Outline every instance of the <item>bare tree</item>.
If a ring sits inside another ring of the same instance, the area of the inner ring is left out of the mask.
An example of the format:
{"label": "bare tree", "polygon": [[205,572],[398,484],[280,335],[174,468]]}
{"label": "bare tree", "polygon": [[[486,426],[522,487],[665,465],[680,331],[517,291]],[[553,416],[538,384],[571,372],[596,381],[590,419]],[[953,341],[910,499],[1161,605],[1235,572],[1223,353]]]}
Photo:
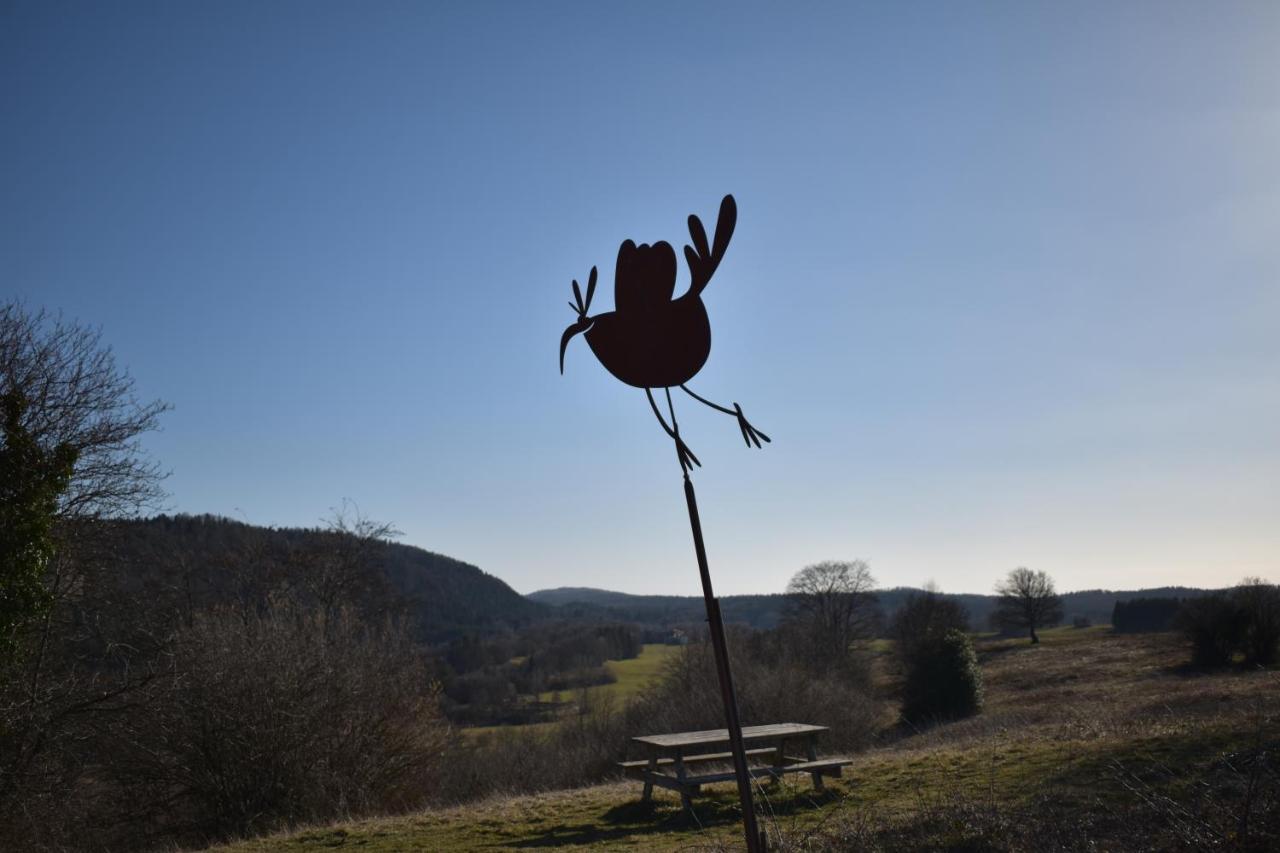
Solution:
{"label": "bare tree", "polygon": [[15,393],[27,402],[22,425],[44,449],[64,445],[77,455],[72,477],[59,505],[59,516],[65,519],[132,515],[161,501],[163,472],[140,448],[138,437],[157,428],[159,416],[170,407],[162,401],[139,402],[131,374],[117,364],[110,347],[102,343],[100,331],[40,311],[30,312],[21,303],[10,301],[0,304],[0,394]]}
{"label": "bare tree", "polygon": [[18,838],[54,823],[83,769],[81,757],[89,728],[111,715],[127,694],[147,679],[145,668],[129,665],[138,648],[103,634],[100,605],[84,595],[91,568],[104,548],[102,519],[132,516],[161,500],[163,472],[140,450],[139,435],[156,428],[159,416],[169,407],[162,402],[139,403],[131,376],[119,366],[97,331],[40,311],[30,312],[20,302],[0,302],[0,394],[26,403],[11,433],[22,434],[45,455],[60,450],[74,461],[56,503],[51,550],[40,581],[48,606],[23,629],[22,653],[0,672],[0,812],[0,836]]}
{"label": "bare tree", "polygon": [[389,542],[402,534],[393,524],[377,521],[363,514],[353,500],[344,499],[340,507],[332,509],[321,535],[313,539],[293,556],[300,583],[313,597],[325,615],[331,617],[341,608],[355,606],[373,610],[385,608],[393,596],[389,583],[378,564]]}
{"label": "bare tree", "polygon": [[855,641],[868,637],[873,632],[877,617],[874,593],[875,581],[866,562],[862,560],[846,561],[827,561],[807,566],[796,573],[788,583],[786,621],[790,627],[806,639],[810,655],[817,661],[845,658]]}
{"label": "bare tree", "polygon": [[996,586],[996,592],[999,596],[993,618],[1002,630],[1028,630],[1032,644],[1040,642],[1036,629],[1058,624],[1064,618],[1061,600],[1056,593],[1052,579],[1043,571],[1033,571],[1023,566],[1010,571],[1007,577]]}
{"label": "bare tree", "polygon": [[924,649],[943,637],[947,632],[953,629],[966,633],[969,629],[969,616],[965,607],[957,601],[940,595],[936,588],[931,585],[921,592],[912,591],[890,620],[888,633],[894,639],[896,653],[905,666]]}

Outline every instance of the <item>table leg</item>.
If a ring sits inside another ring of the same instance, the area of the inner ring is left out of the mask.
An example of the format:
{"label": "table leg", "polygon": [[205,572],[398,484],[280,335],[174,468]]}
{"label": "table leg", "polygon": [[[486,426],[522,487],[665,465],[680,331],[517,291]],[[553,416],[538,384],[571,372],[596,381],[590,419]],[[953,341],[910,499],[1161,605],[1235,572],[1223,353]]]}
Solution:
{"label": "table leg", "polygon": [[[816,751],[814,734],[810,733],[806,739],[806,755],[809,761],[816,761]],[[824,791],[824,782],[821,773],[816,771],[811,774],[814,788],[819,791]]]}
{"label": "table leg", "polygon": [[674,759],[674,766],[677,778],[681,784],[681,792],[680,790],[682,804],[685,809],[691,810],[692,805],[688,787],[686,783],[687,776],[681,750],[676,752]]}
{"label": "table leg", "polygon": [[656,753],[652,750],[646,770],[642,796],[642,802],[650,802],[653,788],[653,783],[650,775],[656,773],[658,757]]}
{"label": "table leg", "polygon": [[[775,767],[784,765],[786,762],[786,739],[780,737],[773,743],[773,758],[770,764]],[[766,782],[771,783],[771,787],[781,784],[781,777],[777,775],[768,775],[761,778],[761,784]]]}

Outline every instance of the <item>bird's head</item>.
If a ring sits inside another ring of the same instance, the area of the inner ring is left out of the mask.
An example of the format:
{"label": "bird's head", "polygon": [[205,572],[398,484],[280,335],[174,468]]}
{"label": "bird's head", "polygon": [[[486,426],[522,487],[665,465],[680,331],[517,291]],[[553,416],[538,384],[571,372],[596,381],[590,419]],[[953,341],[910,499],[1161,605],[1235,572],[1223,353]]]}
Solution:
{"label": "bird's head", "polygon": [[597,281],[597,270],[594,266],[590,272],[585,301],[577,281],[573,280],[572,284],[575,300],[569,304],[578,316],[576,321],[567,328],[562,336],[560,348],[560,370],[563,375],[565,353],[569,342],[575,335],[586,331],[591,328],[594,321],[588,314]]}

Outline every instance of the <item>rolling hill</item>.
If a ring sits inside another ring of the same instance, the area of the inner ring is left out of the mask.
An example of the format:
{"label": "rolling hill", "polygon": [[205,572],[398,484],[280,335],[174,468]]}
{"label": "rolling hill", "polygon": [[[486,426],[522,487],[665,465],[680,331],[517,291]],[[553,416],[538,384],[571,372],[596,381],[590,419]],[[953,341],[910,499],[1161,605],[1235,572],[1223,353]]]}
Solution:
{"label": "rolling hill", "polygon": [[[204,603],[235,600],[263,587],[296,554],[330,534],[312,529],[259,527],[212,515],[162,515],[147,519],[114,522],[109,554],[103,558],[117,569],[105,575],[113,579],[115,594],[136,598],[143,596],[156,606],[178,606],[184,598]],[[520,595],[503,581],[466,562],[411,546],[393,543],[381,551],[365,584],[385,582],[408,614],[420,639],[437,643],[462,633],[514,628],[556,616],[556,609]]]}
{"label": "rolling hill", "polygon": [[[702,622],[705,618],[703,599],[696,596],[636,595],[601,589],[581,587],[562,587],[536,591],[526,596],[532,601],[557,607],[562,614],[583,616],[591,614],[616,620],[675,626]],[[1206,590],[1183,587],[1162,587],[1140,590],[1085,590],[1062,594],[1065,620],[1069,625],[1077,616],[1096,624],[1109,623],[1115,602],[1141,597],[1192,597],[1204,594]],[[785,594],[767,595],[733,595],[720,597],[724,621],[759,628],[773,628],[781,619],[786,602]],[[939,593],[947,598],[957,600],[968,610],[973,628],[984,629],[997,601],[997,596],[967,593]],[[922,591],[907,586],[875,591],[878,602],[886,618],[890,617],[911,593]]]}

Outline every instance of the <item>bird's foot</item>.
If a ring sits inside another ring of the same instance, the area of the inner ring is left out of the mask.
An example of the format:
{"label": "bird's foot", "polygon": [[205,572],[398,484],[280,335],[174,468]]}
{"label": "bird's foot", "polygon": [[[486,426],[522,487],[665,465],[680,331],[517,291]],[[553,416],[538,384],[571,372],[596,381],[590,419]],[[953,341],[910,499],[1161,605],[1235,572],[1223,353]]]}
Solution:
{"label": "bird's foot", "polygon": [[678,429],[673,437],[676,447],[678,459],[682,468],[682,472],[687,473],[695,466],[701,467],[701,463],[680,437],[679,438]]}
{"label": "bird's foot", "polygon": [[753,427],[746,419],[740,406],[735,401],[734,406],[739,427],[747,447],[751,447],[753,443],[756,448],[761,448],[761,439],[766,443],[770,443],[770,439],[767,435]]}

